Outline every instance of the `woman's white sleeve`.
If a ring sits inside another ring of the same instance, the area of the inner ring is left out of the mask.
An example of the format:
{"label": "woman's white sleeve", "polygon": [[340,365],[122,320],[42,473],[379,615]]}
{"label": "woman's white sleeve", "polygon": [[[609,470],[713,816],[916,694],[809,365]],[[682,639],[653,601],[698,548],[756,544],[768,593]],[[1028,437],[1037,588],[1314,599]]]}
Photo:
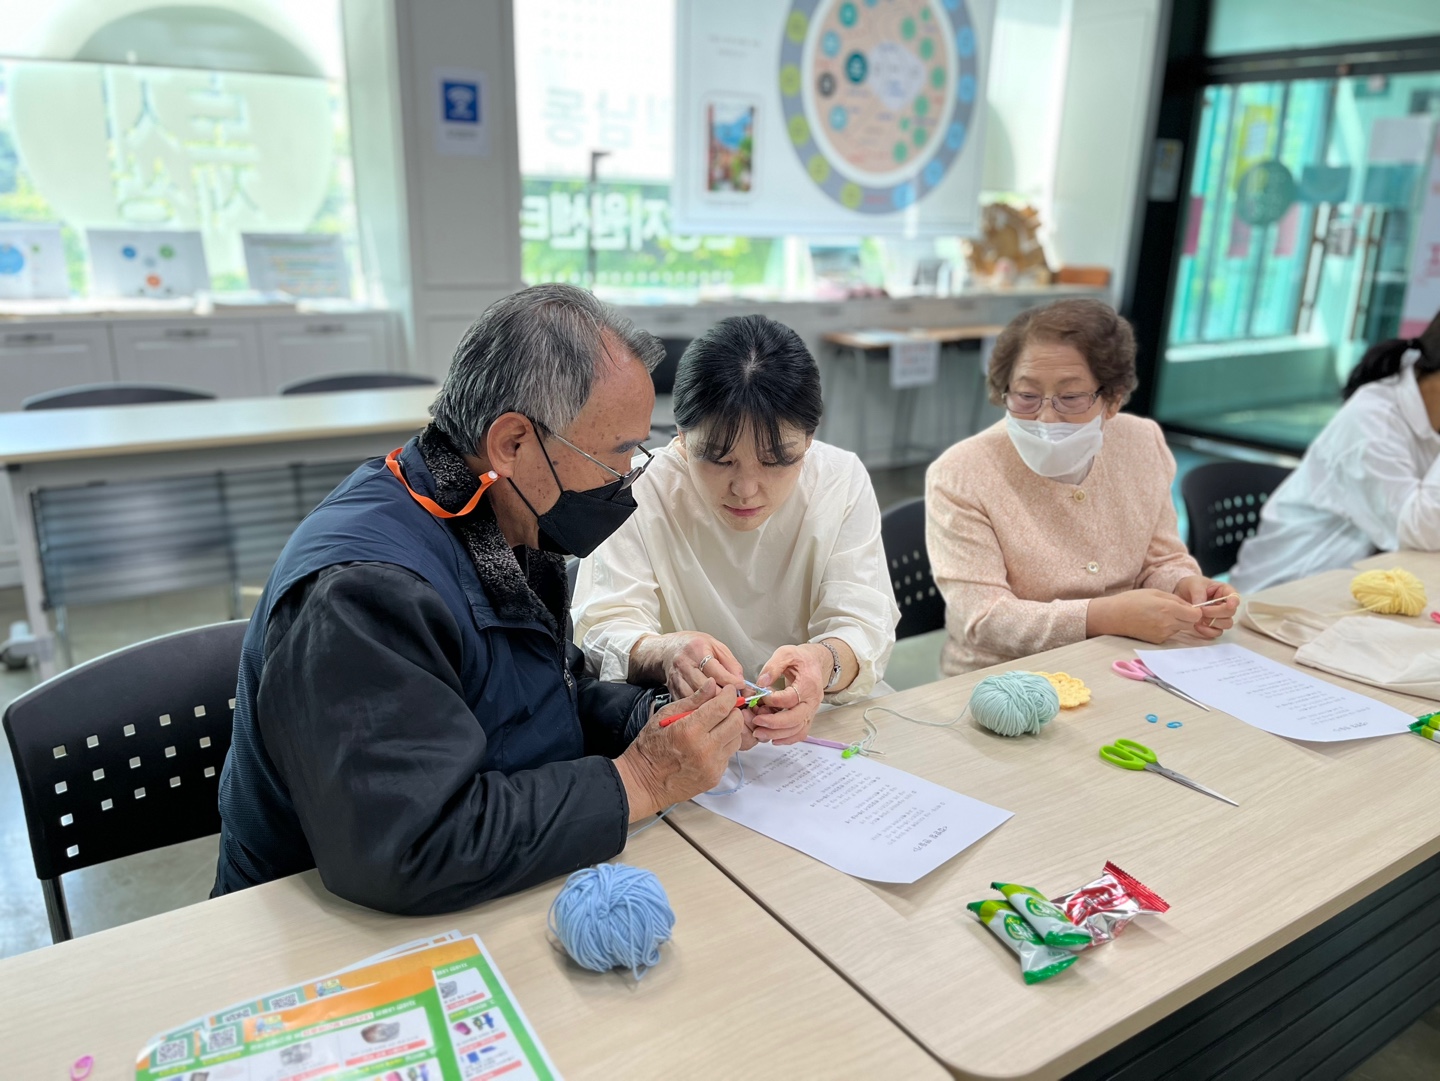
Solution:
{"label": "woman's white sleeve", "polygon": [[1392,424],[1372,426],[1353,460],[1358,469],[1340,464],[1340,474],[1332,477],[1332,483],[1347,490],[1330,493],[1332,499],[1343,499],[1350,504],[1345,514],[1381,552],[1399,549],[1440,550],[1440,462],[1434,463],[1425,475],[1416,475],[1411,435]]}
{"label": "woman's white sleeve", "polygon": [[587,672],[603,680],[622,682],[628,679],[630,652],[643,635],[660,633],[659,588],[634,515],[591,556],[582,561],[572,605],[576,641],[585,656]]}
{"label": "woman's white sleeve", "polygon": [[882,678],[895,642],[895,632],[900,616],[894,597],[881,535],[879,508],[870,479],[856,459],[846,499],[833,505],[843,506],[842,521],[816,522],[811,528],[836,530],[835,545],[827,562],[808,628],[811,642],[833,637],[845,642],[855,654],[860,670],[848,688],[826,698],[837,705],[868,697]]}

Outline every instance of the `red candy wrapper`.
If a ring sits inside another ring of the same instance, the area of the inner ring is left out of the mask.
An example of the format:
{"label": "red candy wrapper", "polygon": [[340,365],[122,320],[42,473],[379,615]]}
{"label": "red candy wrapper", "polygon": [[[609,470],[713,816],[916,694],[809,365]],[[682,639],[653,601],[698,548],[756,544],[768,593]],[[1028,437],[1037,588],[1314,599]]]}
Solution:
{"label": "red candy wrapper", "polygon": [[1077,925],[1090,932],[1094,946],[1114,939],[1136,916],[1144,913],[1159,914],[1166,912],[1170,906],[1156,893],[1112,863],[1107,861],[1101,877],[1073,891],[1051,900]]}

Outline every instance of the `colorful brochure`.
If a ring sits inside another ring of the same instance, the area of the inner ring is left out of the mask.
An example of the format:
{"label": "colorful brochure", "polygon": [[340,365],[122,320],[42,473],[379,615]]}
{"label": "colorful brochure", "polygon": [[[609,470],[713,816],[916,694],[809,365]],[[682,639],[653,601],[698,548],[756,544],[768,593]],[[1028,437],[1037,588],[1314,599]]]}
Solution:
{"label": "colorful brochure", "polygon": [[[476,936],[470,936],[385,955],[346,971],[291,989],[303,1000],[284,1008],[267,1007],[226,1021],[236,1010],[224,1010],[149,1043],[137,1057],[136,1081],[360,1081],[469,1081],[551,1079],[559,1076],[489,954]],[[274,994],[245,1005],[276,1002]]]}

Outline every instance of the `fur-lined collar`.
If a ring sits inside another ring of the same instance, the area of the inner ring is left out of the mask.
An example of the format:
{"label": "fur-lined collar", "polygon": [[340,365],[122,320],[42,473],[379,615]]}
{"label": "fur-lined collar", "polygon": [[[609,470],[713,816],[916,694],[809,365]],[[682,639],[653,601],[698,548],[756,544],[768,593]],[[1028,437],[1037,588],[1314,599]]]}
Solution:
{"label": "fur-lined collar", "polygon": [[[511,549],[502,533],[489,500],[482,498],[474,511],[462,518],[446,520],[448,525],[457,531],[476,569],[480,582],[498,617],[509,622],[535,620],[548,627],[563,641],[568,605],[568,587],[563,556],[526,548]],[[419,437],[418,449],[435,482],[435,499],[445,510],[456,511],[474,495],[478,480],[444,434],[430,424]]]}

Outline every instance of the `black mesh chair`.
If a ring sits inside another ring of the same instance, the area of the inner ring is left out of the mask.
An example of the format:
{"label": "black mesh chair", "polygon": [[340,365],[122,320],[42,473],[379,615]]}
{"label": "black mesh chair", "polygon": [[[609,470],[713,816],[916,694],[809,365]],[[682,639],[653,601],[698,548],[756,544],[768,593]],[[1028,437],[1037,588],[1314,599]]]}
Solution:
{"label": "black mesh chair", "polygon": [[896,634],[898,640],[943,628],[945,624],[945,604],[932,578],[925,538],[925,501],[918,497],[892,506],[883,512],[881,521],[882,539],[889,566],[893,590],[901,615]]}
{"label": "black mesh chair", "polygon": [[1185,474],[1181,482],[1181,493],[1189,518],[1188,545],[1206,577],[1228,571],[1234,564],[1244,540],[1254,535],[1258,527],[1261,509],[1271,494],[1292,471],[1287,467],[1240,461],[1224,461],[1197,466]]}
{"label": "black mesh chair", "polygon": [[672,393],[674,381],[678,368],[679,359],[690,344],[692,339],[686,338],[660,338],[665,350],[665,356],[651,374],[657,395]]}
{"label": "black mesh chair", "polygon": [[292,382],[281,387],[278,393],[285,396],[293,395],[381,389],[408,388],[437,385],[435,380],[427,376],[411,373],[385,372],[360,372],[313,377]]}
{"label": "black mesh chair", "polygon": [[73,937],[61,882],[61,875],[110,860],[213,834],[220,830],[217,796],[220,771],[229,747],[240,650],[247,622],[235,621],[179,632],[118,650],[60,674],[14,700],[4,713],[3,725],[13,753],[37,877],[41,880],[53,940],[59,942]]}
{"label": "black mesh chair", "polygon": [[216,396],[209,392],[177,386],[133,383],[107,383],[68,387],[45,392],[24,399],[21,404],[22,411],[81,408],[191,401],[214,400]]}

